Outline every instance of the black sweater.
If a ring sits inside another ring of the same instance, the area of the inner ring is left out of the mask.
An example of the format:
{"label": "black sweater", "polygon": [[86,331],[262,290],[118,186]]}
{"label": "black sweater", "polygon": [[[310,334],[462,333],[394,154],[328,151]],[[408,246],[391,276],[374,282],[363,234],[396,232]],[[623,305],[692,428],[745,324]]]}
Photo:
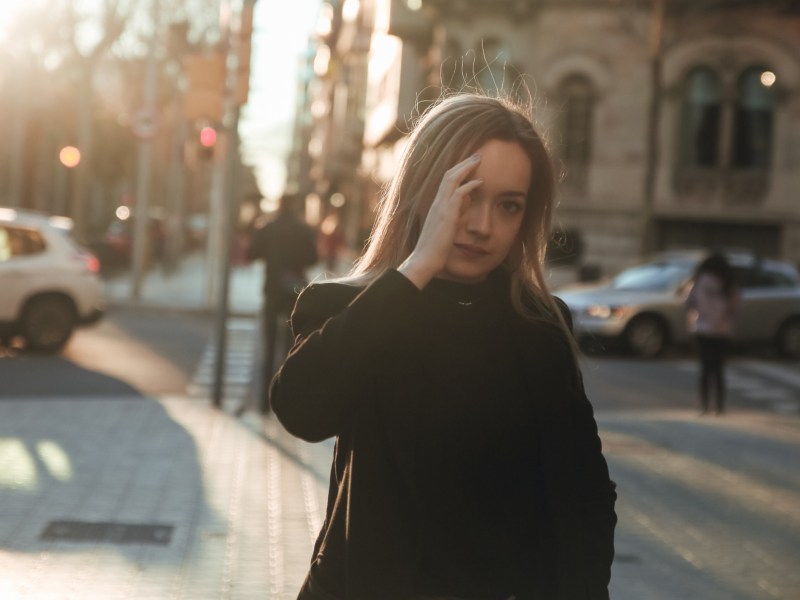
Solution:
{"label": "black sweater", "polygon": [[421,292],[397,271],[390,271],[365,290],[340,284],[314,284],[301,295],[291,320],[297,343],[274,381],[271,396],[276,415],[291,433],[311,441],[338,435],[326,520],[317,545],[311,571],[316,583],[341,599],[407,599],[414,594],[459,596],[464,598],[571,599],[606,598],[610,564],[613,556],[614,498],[591,411],[563,334],[553,325],[526,322],[511,308],[508,277],[497,271],[487,282],[473,286],[435,280]]}

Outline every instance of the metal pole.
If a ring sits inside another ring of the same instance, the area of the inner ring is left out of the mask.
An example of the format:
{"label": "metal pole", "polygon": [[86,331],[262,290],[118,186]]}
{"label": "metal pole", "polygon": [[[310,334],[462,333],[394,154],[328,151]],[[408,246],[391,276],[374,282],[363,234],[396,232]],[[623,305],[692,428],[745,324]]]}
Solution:
{"label": "metal pole", "polygon": [[662,69],[664,14],[664,0],[655,0],[651,20],[651,27],[649,40],[650,78],[651,96],[647,114],[646,143],[646,154],[642,216],[641,255],[648,256],[656,248],[656,233],[654,211],[660,140],[659,131],[659,123],[661,116],[663,90],[661,85]]}
{"label": "metal pole", "polygon": [[[144,135],[140,140],[138,162],[135,211],[134,216],[132,278],[131,298],[136,301],[140,298],[142,283],[146,267],[146,262],[149,239],[149,198],[151,178],[151,143],[149,135]],[[143,111],[154,119],[156,109],[158,67],[156,54],[160,23],[160,0],[151,0],[153,30],[148,44],[143,99]]]}
{"label": "metal pole", "polygon": [[226,5],[229,17],[227,32],[227,67],[223,118],[227,137],[225,147],[223,188],[225,192],[222,209],[219,213],[220,217],[221,243],[218,284],[219,290],[215,328],[216,348],[212,394],[212,403],[215,408],[221,408],[224,394],[225,368],[227,349],[227,324],[229,301],[231,250],[235,217],[234,209],[238,208],[237,179],[235,171],[238,164],[237,156],[239,144],[238,129],[240,109],[235,97],[238,75],[238,55],[241,29],[242,1],[229,0]]}
{"label": "metal pole", "polygon": [[[10,145],[9,167],[8,171],[10,178],[6,201],[9,207],[19,207],[23,206],[22,199],[23,155],[26,144],[26,132],[29,116],[27,84],[23,76],[22,81],[22,90],[12,96],[11,102],[12,110],[9,121],[10,125]],[[14,72],[16,79],[19,73]]]}
{"label": "metal pole", "polygon": [[225,168],[227,153],[227,138],[223,141],[221,135],[217,142],[217,153],[221,145],[226,152],[221,159],[215,156],[212,163],[209,167],[209,229],[206,242],[207,274],[207,300],[209,308],[219,308],[218,302],[220,294],[220,273],[223,263],[222,252],[226,218],[224,213],[225,201]]}
{"label": "metal pole", "polygon": [[92,63],[84,59],[80,63],[80,86],[86,92],[78,106],[77,133],[77,145],[81,153],[81,163],[70,170],[70,177],[72,181],[71,200],[69,206],[69,214],[73,217],[75,226],[75,233],[78,239],[85,239],[89,230],[88,226],[89,216],[87,212],[88,196],[92,187],[90,183],[90,168],[93,140],[94,78]]}
{"label": "metal pole", "polygon": [[[188,128],[186,119],[180,116],[174,136],[170,172],[168,201],[169,205],[168,235],[166,248],[165,263],[167,270],[171,273],[176,269],[185,246],[185,239],[184,228],[186,220],[185,210],[185,147],[188,135]],[[182,111],[185,94],[185,76],[181,73],[176,88],[175,104],[176,108],[176,114],[183,115]]]}

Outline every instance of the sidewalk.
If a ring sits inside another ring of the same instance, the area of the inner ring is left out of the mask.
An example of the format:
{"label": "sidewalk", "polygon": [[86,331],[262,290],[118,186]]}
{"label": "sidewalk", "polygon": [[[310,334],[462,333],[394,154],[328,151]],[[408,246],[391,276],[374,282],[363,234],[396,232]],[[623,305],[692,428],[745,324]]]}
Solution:
{"label": "sidewalk", "polygon": [[[0,401],[0,596],[4,600],[151,600],[172,599],[293,600],[309,565],[312,546],[323,519],[333,442],[310,445],[290,437],[272,417],[264,418],[251,410],[236,418],[234,410],[242,401],[227,391],[238,387],[230,362],[223,410],[211,409],[207,386],[199,376],[185,394],[159,397],[129,396],[69,398],[57,397],[7,399]],[[147,273],[138,302],[130,300],[131,277],[121,276],[105,282],[108,305],[210,313],[205,256],[196,254],[185,257],[176,273],[166,275],[157,269]],[[236,330],[229,341],[228,360],[238,361],[246,354],[253,365],[259,337],[253,333],[262,299],[263,264],[259,263],[231,270],[229,328]]]}
{"label": "sidewalk", "polygon": [[[168,274],[158,267],[147,272],[142,283],[139,300],[132,299],[132,280],[130,272],[112,277],[104,282],[105,295],[109,306],[130,306],[169,310],[185,310],[203,312],[213,312],[217,304],[217,294],[209,291],[209,267],[206,255],[199,251],[182,257],[176,269]],[[243,266],[232,266],[230,270],[229,305],[229,314],[236,316],[257,316],[262,302],[264,267],[260,260]],[[308,270],[309,280],[318,280],[329,275],[321,263]],[[341,261],[336,274],[343,274],[350,267],[346,261]]]}
{"label": "sidewalk", "polygon": [[276,422],[249,414],[241,419],[209,408],[208,401],[183,397],[97,397],[85,399],[44,398],[0,401],[0,574],[0,597],[4,600],[227,599],[292,600],[306,572],[312,545],[324,513],[331,444],[306,445],[288,436]]}
{"label": "sidewalk", "polygon": [[[132,279],[130,273],[124,273],[104,281],[106,297],[110,306],[133,306],[172,310],[213,311],[217,302],[216,294],[209,291],[209,268],[206,255],[200,251],[182,257],[174,272],[168,273],[156,267],[147,272],[142,283],[140,298],[136,300],[132,299]],[[232,267],[230,271],[229,310],[231,314],[245,316],[255,316],[260,309],[262,299],[263,265],[260,261],[246,266]]]}

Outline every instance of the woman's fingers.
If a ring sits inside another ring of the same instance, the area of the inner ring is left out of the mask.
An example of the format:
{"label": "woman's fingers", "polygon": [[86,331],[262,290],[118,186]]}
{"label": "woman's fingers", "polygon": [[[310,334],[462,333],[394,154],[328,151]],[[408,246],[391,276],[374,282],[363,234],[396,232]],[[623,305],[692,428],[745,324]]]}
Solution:
{"label": "woman's fingers", "polygon": [[[464,184],[464,179],[476,168],[480,161],[480,155],[474,155],[456,164],[446,172],[431,206],[429,210],[429,217],[431,212],[437,212],[440,208],[447,212],[452,208],[452,200],[457,199],[463,199],[464,195],[468,193],[480,184],[480,180],[470,180]],[[463,186],[467,186],[466,190]]]}
{"label": "woman's fingers", "polygon": [[445,192],[445,196],[448,192],[452,193],[456,188],[460,186],[467,175],[476,168],[480,161],[480,156],[475,154],[451,167],[445,174],[441,183],[437,197],[441,196],[441,192]]}
{"label": "woman's fingers", "polygon": [[463,200],[484,182],[479,179],[465,180],[476,168],[480,161],[479,155],[473,155],[450,168],[444,175],[436,195],[425,218],[415,249],[401,267],[401,272],[405,273],[419,288],[424,287],[429,279],[443,269],[452,247],[457,231],[458,224],[464,204]]}
{"label": "woman's fingers", "polygon": [[454,193],[454,196],[457,196],[461,199],[469,195],[472,191],[476,189],[483,183],[483,179],[474,179],[465,183],[458,187]]}
{"label": "woman's fingers", "polygon": [[474,180],[464,181],[480,162],[480,155],[474,155],[454,165],[446,172],[426,217],[421,237],[427,242],[434,241],[429,238],[437,238],[438,243],[434,244],[441,250],[448,249],[456,232],[457,221],[461,213],[464,198],[482,183],[482,180]]}

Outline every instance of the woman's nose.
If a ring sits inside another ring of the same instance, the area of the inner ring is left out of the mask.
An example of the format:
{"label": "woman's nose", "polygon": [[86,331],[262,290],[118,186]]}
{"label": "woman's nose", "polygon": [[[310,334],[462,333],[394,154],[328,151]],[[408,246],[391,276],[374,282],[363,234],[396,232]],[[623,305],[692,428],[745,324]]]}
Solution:
{"label": "woman's nose", "polygon": [[477,235],[485,236],[490,234],[492,225],[491,218],[491,211],[488,203],[480,202],[473,202],[469,208],[466,215],[466,227],[468,232]]}

